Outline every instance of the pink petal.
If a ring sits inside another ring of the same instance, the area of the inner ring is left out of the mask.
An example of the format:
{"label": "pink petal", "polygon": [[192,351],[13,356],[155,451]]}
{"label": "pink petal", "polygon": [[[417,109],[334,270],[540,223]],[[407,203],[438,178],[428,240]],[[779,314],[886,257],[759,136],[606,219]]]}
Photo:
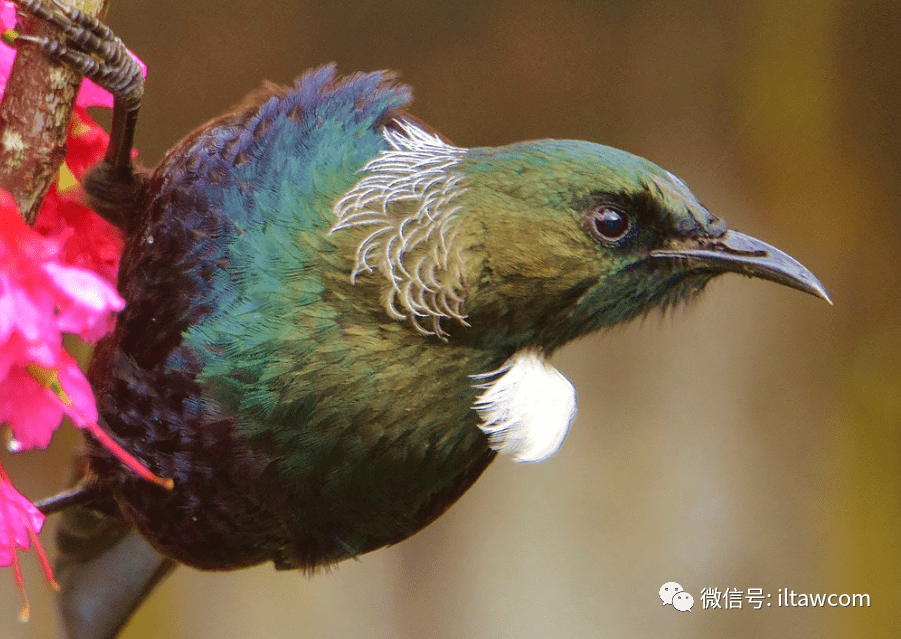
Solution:
{"label": "pink petal", "polygon": [[58,332],[53,315],[54,306],[50,291],[39,289],[26,290],[20,276],[19,281],[11,281],[9,295],[14,311],[12,318],[16,331],[28,342],[33,343],[45,341],[59,341],[54,337]]}
{"label": "pink petal", "polygon": [[[78,187],[62,192],[57,187],[54,183],[42,206],[34,228],[43,236],[65,237],[59,261],[68,266],[76,266],[97,273],[115,288],[117,277],[119,260],[124,244],[121,232],[79,201],[83,195]],[[79,169],[83,174],[88,166],[93,166],[102,156],[105,142],[98,145],[84,139],[89,135],[76,136],[73,132],[68,139],[67,164],[74,173]],[[80,159],[73,162],[73,156],[77,153]]]}
{"label": "pink petal", "polygon": [[90,334],[101,320],[111,312],[121,310],[124,306],[124,301],[112,287],[98,275],[81,268],[64,266],[54,262],[48,262],[43,265],[44,272],[49,275],[61,295],[57,302],[58,312],[56,319],[59,330],[80,335],[88,339],[95,336]]}
{"label": "pink petal", "polygon": [[59,382],[69,401],[64,408],[65,412],[78,427],[83,427],[98,420],[98,413],[95,399],[91,386],[75,360],[67,353],[63,353],[63,357],[58,370],[58,375]]}
{"label": "pink petal", "polygon": [[98,124],[93,120],[84,108],[77,106],[74,111],[69,134],[67,141],[68,154],[66,158],[66,164],[71,170],[76,179],[82,180],[86,171],[95,165],[104,156],[109,138],[108,133]]}
{"label": "pink petal", "polygon": [[[41,530],[46,517],[31,502],[17,491],[3,474],[0,478],[0,518],[3,518],[7,526],[0,525],[0,545],[5,541],[14,541],[20,548],[27,550],[30,546],[30,539],[29,530],[36,534]],[[3,539],[4,527],[10,538]],[[12,534],[8,534],[11,528]]]}
{"label": "pink petal", "polygon": [[7,293],[9,285],[7,278],[4,277],[2,272],[0,272],[0,345],[6,342],[10,337],[12,333],[14,324],[14,305],[12,296]]}
{"label": "pink petal", "polygon": [[64,413],[63,406],[59,400],[55,398],[49,390],[43,387],[21,367],[13,367],[7,376],[0,384],[0,422],[8,423],[12,432],[15,450],[29,450],[35,448],[45,448],[50,443],[53,434],[60,424]]}
{"label": "pink petal", "polygon": [[[4,45],[0,47],[0,87],[5,87],[8,80],[16,52],[13,48]],[[4,31],[15,27],[16,21],[16,14],[15,5],[11,2],[3,1],[0,5],[0,27]]]}
{"label": "pink petal", "polygon": [[112,108],[114,100],[112,94],[98,86],[91,80],[85,79],[82,84],[76,99],[76,105],[83,107],[97,107]]}
{"label": "pink petal", "polygon": [[4,0],[3,2],[0,2],[0,25],[4,30],[14,28],[17,20],[16,13],[16,8],[14,3],[9,1]]}
{"label": "pink petal", "polygon": [[12,486],[4,468],[0,464],[0,565],[13,566],[17,585],[23,598],[23,607],[20,613],[20,619],[26,621],[31,613],[24,587],[20,567],[16,553],[16,547],[26,550],[30,548],[32,539],[48,582],[56,590],[60,589],[54,578],[45,553],[37,537],[45,520],[44,515]]}

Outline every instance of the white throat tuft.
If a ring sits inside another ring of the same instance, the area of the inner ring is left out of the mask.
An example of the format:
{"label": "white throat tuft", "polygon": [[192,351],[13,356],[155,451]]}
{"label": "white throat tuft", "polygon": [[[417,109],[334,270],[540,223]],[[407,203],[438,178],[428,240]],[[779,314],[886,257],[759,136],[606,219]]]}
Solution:
{"label": "white throat tuft", "polygon": [[476,386],[484,391],[472,406],[481,416],[480,428],[489,438],[490,447],[503,454],[511,454],[516,462],[538,462],[546,460],[557,452],[564,440],[576,413],[576,392],[571,382],[549,364],[542,353],[533,349],[523,349],[514,354],[499,369],[471,377],[477,380],[491,380]]}

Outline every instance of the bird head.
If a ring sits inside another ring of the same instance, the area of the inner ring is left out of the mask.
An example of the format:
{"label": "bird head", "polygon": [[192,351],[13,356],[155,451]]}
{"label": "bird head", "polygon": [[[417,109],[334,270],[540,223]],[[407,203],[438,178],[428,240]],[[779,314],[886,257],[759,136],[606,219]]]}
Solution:
{"label": "bird head", "polygon": [[654,308],[665,309],[695,297],[714,276],[730,272],[766,279],[830,300],[824,288],[808,269],[786,254],[764,242],[730,229],[701,204],[681,179],[649,161],[617,149],[581,141],[541,140],[500,147],[464,149],[451,145],[410,122],[399,121],[383,132],[390,146],[365,166],[359,183],[336,204],[337,228],[363,227],[368,231],[357,244],[354,277],[379,271],[384,309],[395,319],[410,319],[420,332],[448,339],[476,340],[508,349],[535,347],[547,352],[581,335],[643,315]]}

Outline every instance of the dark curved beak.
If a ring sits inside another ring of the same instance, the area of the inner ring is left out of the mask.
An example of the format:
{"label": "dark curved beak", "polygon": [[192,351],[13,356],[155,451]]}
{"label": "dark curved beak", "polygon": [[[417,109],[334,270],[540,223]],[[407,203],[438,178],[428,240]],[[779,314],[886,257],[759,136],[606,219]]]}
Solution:
{"label": "dark curved beak", "polygon": [[832,304],[830,297],[820,281],[805,267],[789,255],[766,243],[744,234],[731,230],[716,238],[680,238],[672,240],[669,248],[650,251],[653,257],[685,260],[691,268],[721,272],[732,272],[773,281],[821,298]]}

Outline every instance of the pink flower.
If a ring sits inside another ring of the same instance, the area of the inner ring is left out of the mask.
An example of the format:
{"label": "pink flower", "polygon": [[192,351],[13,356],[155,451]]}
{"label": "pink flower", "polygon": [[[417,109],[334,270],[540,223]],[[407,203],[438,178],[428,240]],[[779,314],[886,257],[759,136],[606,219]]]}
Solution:
{"label": "pink flower", "polygon": [[[30,535],[39,533],[43,525],[45,517],[32,503],[15,490],[9,481],[4,469],[0,465],[0,507],[6,516],[6,525],[0,526],[0,563],[7,565],[13,564],[13,555],[17,546],[23,550],[28,550],[30,546]],[[17,516],[10,516],[10,511],[14,511]]]}
{"label": "pink flower", "polygon": [[58,184],[54,184],[47,196],[37,218],[34,229],[43,236],[57,238],[61,243],[59,261],[63,264],[95,273],[101,277],[111,286],[116,286],[119,261],[124,245],[121,232],[82,203],[80,187],[75,187],[69,192],[60,192]]}
{"label": "pink flower", "polygon": [[62,332],[72,333],[90,341],[98,340],[112,325],[112,313],[124,307],[124,302],[110,285],[95,273],[59,263],[62,243],[61,238],[43,237],[25,224],[8,194],[0,192],[0,311],[4,311],[0,320],[0,421],[10,425],[16,447],[23,450],[46,446],[65,412],[81,427],[97,420],[96,406],[89,385],[74,361],[62,347]]}
{"label": "pink flower", "polygon": [[75,362],[62,346],[62,333],[71,333],[89,341],[96,341],[113,327],[113,313],[124,308],[124,301],[107,281],[91,271],[62,263],[63,245],[71,230],[61,232],[55,236],[44,237],[23,222],[10,195],[0,190],[0,423],[8,423],[12,431],[14,450],[26,450],[47,445],[64,414],[103,443],[127,465],[148,480],[167,485],[172,483],[154,476],[110,438],[97,424],[97,409],[89,384]]}
{"label": "pink flower", "polygon": [[14,566],[16,582],[23,597],[24,603],[20,616],[23,621],[28,619],[30,614],[29,605],[25,593],[21,570],[16,552],[17,548],[28,551],[33,541],[46,577],[54,589],[58,589],[45,553],[37,537],[43,525],[45,518],[36,507],[12,486],[2,465],[0,465],[0,565]]}
{"label": "pink flower", "polygon": [[[98,426],[96,403],[90,386],[74,359],[62,348],[62,332],[72,333],[89,340],[99,339],[112,325],[112,314],[124,307],[124,302],[108,282],[90,270],[61,263],[62,248],[69,231],[44,238],[21,219],[12,197],[0,190],[0,423],[7,423],[12,433],[10,448],[15,451],[46,447],[64,415],[70,417],[76,425],[87,430],[137,473],[149,480],[171,488],[171,481],[154,476]],[[24,598],[15,548],[27,549],[43,523],[43,515],[13,488],[0,466],[0,565],[13,565]],[[22,616],[28,617],[28,606],[26,597]],[[43,552],[36,543],[37,550],[46,565]]]}

